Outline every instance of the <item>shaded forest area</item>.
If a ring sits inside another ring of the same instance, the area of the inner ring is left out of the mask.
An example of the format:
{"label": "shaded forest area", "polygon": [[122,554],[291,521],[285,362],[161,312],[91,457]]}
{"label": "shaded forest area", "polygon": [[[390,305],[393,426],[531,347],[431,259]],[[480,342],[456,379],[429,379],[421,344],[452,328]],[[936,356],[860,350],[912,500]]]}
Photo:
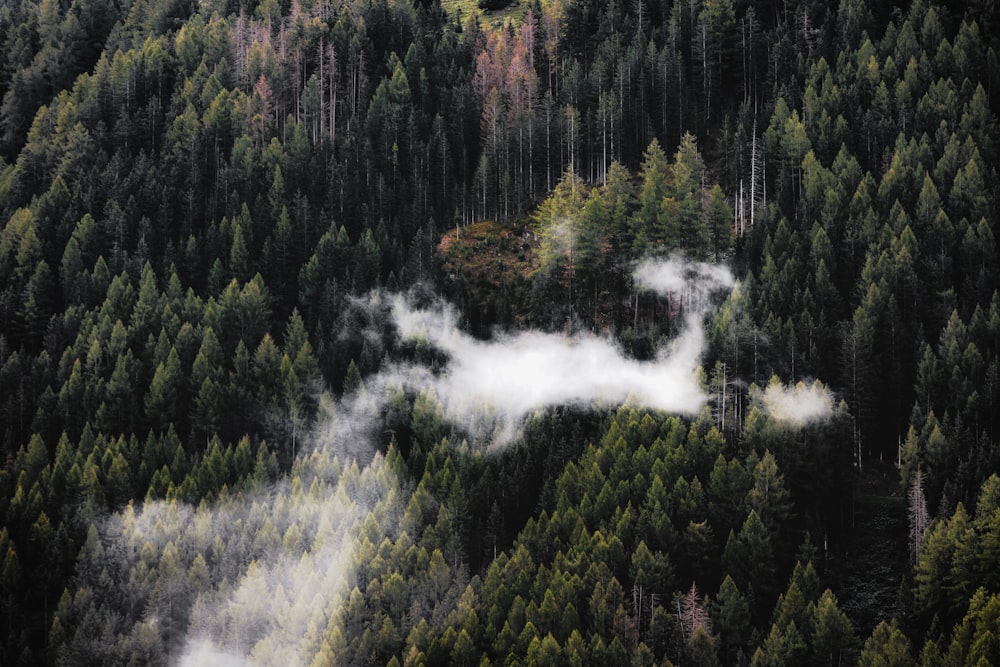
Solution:
{"label": "shaded forest area", "polygon": [[[997,245],[1000,13],[992,2],[813,2],[545,0],[499,30],[445,11],[438,0],[130,0],[17,0],[0,6],[0,633],[3,664],[170,664],[178,660],[189,628],[208,627],[227,648],[265,664],[298,657],[311,664],[1000,664],[1000,396],[1000,262]],[[713,399],[700,415],[681,418],[631,407],[588,411],[560,407],[530,418],[517,442],[499,454],[471,446],[430,394],[398,392],[387,402],[375,459],[308,449],[338,404],[393,360],[434,353],[398,343],[393,327],[358,301],[372,290],[437,289],[458,306],[464,326],[480,337],[518,327],[612,335],[631,356],[646,360],[677,331],[676,304],[641,292],[630,273],[637,258],[669,251],[731,265],[740,283],[709,317],[701,383]],[[878,460],[896,462],[908,540],[888,530],[880,546],[910,565],[842,610],[829,558],[851,540],[858,483]],[[828,421],[790,429],[762,408],[766,387],[818,377],[838,398]],[[273,553],[294,557],[305,580],[334,568],[318,555],[342,538],[351,545],[337,562],[351,575],[304,609],[258,565]],[[297,646],[282,645],[271,628],[308,626]],[[895,603],[875,611],[856,601],[868,595]],[[225,615],[211,612],[234,593]]]}

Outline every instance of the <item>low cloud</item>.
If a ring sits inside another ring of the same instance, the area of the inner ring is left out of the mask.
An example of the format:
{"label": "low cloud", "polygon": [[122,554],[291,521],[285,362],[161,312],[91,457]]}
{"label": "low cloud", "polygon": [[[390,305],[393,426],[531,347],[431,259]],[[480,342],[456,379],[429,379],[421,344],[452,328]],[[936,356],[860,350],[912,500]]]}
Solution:
{"label": "low cloud", "polygon": [[773,382],[764,390],[762,400],[765,409],[770,416],[780,422],[795,427],[803,427],[810,424],[827,420],[833,415],[833,395],[819,380],[808,385],[801,381],[794,386],[787,387],[778,382]]}
{"label": "low cloud", "polygon": [[536,411],[557,405],[604,406],[629,402],[649,408],[683,414],[696,414],[706,402],[706,396],[695,376],[706,344],[701,321],[713,292],[734,285],[727,268],[675,259],[642,262],[634,274],[639,285],[665,295],[671,293],[687,297],[689,305],[680,334],[650,362],[629,358],[613,340],[584,333],[568,335],[530,331],[496,337],[489,341],[479,341],[459,329],[454,308],[441,302],[430,308],[413,308],[404,296],[390,296],[392,317],[402,338],[410,340],[422,340],[446,354],[449,361],[439,374],[431,374],[411,368],[396,368],[392,373],[392,382],[417,391],[432,389],[451,421],[462,426],[470,421],[470,416],[485,411],[495,416],[498,428],[493,431],[494,444],[502,444],[514,437],[521,422]]}
{"label": "low cloud", "polygon": [[[480,341],[459,329],[456,309],[441,301],[417,308],[404,296],[371,296],[371,307],[388,307],[397,330],[403,340],[422,340],[442,352],[447,360],[437,372],[419,364],[394,364],[365,379],[361,391],[327,407],[327,414],[314,436],[316,448],[295,463],[305,486],[320,473],[315,469],[328,466],[331,453],[348,460],[370,456],[374,446],[372,435],[389,396],[400,389],[434,394],[447,419],[492,445],[500,446],[515,438],[524,420],[537,411],[557,405],[598,406],[630,402],[654,409],[687,414],[698,413],[707,399],[695,376],[705,346],[701,322],[711,292],[733,285],[728,270],[675,260],[640,265],[635,279],[662,294],[675,290],[695,297],[679,335],[650,362],[628,358],[613,340],[588,334],[565,335],[528,331]],[[258,520],[270,513],[276,532],[320,516],[323,525],[305,530],[313,541],[298,552],[283,541],[269,553],[233,553],[233,558],[249,563],[232,588],[197,602],[192,612],[192,631],[186,641],[182,665],[229,664],[234,660],[268,663],[282,655],[290,665],[317,652],[315,628],[325,628],[331,611],[349,590],[357,571],[356,536],[366,513],[377,508],[380,515],[398,503],[399,488],[389,488],[380,456],[372,464],[334,483],[319,475],[325,493],[297,495],[285,484],[278,487],[259,508]],[[249,521],[222,506],[210,511],[212,524]]]}
{"label": "low cloud", "polygon": [[[321,652],[324,632],[356,582],[359,567],[357,543],[364,523],[373,515],[384,534],[395,533],[401,508],[399,486],[380,455],[360,470],[355,463],[341,466],[330,453],[317,451],[298,460],[299,479],[293,482],[283,481],[255,495],[232,498],[195,511],[182,504],[166,502],[149,503],[134,517],[116,515],[107,530],[135,548],[119,552],[134,555],[112,566],[124,574],[133,568],[144,541],[171,545],[180,558],[177,569],[159,572],[159,588],[175,591],[172,603],[189,608],[188,631],[181,641],[176,664],[185,667],[228,665],[307,665]],[[205,577],[201,590],[188,589],[197,553],[204,556]],[[165,622],[154,613],[152,623]]]}
{"label": "low cloud", "polygon": [[[465,424],[469,417],[484,409],[494,413],[502,423],[501,440],[509,439],[520,421],[538,410],[557,405],[591,406],[613,405],[631,401],[651,408],[687,414],[698,412],[706,399],[694,375],[698,358],[678,354],[663,354],[653,361],[643,362],[626,357],[618,346],[609,340],[586,334],[566,335],[530,332],[501,337],[487,342],[479,341],[460,331],[448,309],[412,310],[401,297],[393,302],[393,312],[402,336],[411,339],[422,338],[448,355],[449,361],[440,374],[403,374],[399,379],[408,389],[433,390],[450,420],[459,425]],[[680,337],[700,337],[698,332],[686,329]],[[693,346],[683,345],[681,349],[688,350]]]}
{"label": "low cloud", "polygon": [[179,662],[180,667],[246,667],[247,661],[245,657],[226,652],[219,649],[207,640],[191,641],[185,648]]}
{"label": "low cloud", "polygon": [[530,331],[479,341],[459,329],[455,309],[442,301],[418,308],[402,296],[372,296],[372,306],[387,308],[402,339],[424,340],[443,354],[439,369],[416,363],[396,363],[365,379],[361,390],[339,402],[324,400],[312,447],[303,447],[288,478],[260,490],[233,496],[196,509],[179,502],[154,502],[110,516],[102,530],[107,550],[97,549],[86,571],[99,572],[105,567],[112,577],[127,582],[149,542],[157,555],[171,552],[176,565],[166,569],[160,556],[158,589],[172,591],[168,606],[149,598],[143,617],[132,630],[136,636],[173,615],[189,623],[165,633],[174,648],[175,664],[191,667],[203,665],[308,664],[323,650],[323,636],[373,555],[371,542],[362,537],[362,527],[374,519],[381,535],[396,535],[405,501],[399,481],[375,450],[375,435],[388,399],[400,389],[435,394],[447,419],[493,446],[513,440],[525,419],[540,410],[557,405],[602,406],[630,402],[654,409],[689,414],[699,412],[707,399],[695,376],[705,345],[701,322],[712,292],[732,285],[728,270],[671,260],[639,265],[635,279],[646,288],[683,295],[690,303],[680,334],[651,361],[630,359],[613,340],[588,334],[563,335]]}
{"label": "low cloud", "polygon": [[639,263],[633,271],[633,278],[640,288],[657,292],[662,295],[675,294],[688,298],[697,298],[702,301],[709,293],[722,289],[731,289],[735,284],[735,280],[729,268],[724,265],[690,261],[681,256],[674,256],[666,260],[647,259]]}

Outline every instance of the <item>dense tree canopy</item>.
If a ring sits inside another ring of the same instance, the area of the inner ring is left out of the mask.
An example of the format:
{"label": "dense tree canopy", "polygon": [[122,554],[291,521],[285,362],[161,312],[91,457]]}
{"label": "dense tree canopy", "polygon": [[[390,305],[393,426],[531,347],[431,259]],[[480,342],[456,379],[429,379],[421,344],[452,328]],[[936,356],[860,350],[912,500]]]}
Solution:
{"label": "dense tree canopy", "polygon": [[[312,664],[1000,664],[995,633],[1000,591],[1000,256],[997,243],[1000,14],[992,2],[614,2],[535,0],[506,10],[504,23],[447,1],[13,0],[0,9],[0,663],[172,664],[191,629],[202,629],[235,653],[271,663],[293,651]],[[437,372],[448,360],[425,341],[401,342],[384,313],[365,305],[371,291],[442,293],[457,307],[461,324],[481,339],[523,327],[607,336],[635,360],[654,359],[684,326],[685,298],[644,292],[631,273],[638,259],[672,253],[728,264],[740,280],[706,318],[707,349],[697,377],[709,403],[684,418],[636,407],[555,407],[531,416],[506,450],[485,449],[429,392],[390,387],[373,436],[336,451],[323,445],[325,428],[378,391],[371,379],[400,360],[417,358]],[[785,388],[817,378],[815,391],[833,397],[825,419],[792,424],[777,417],[770,402]],[[308,628],[300,645],[288,646],[277,628]],[[334,557],[348,575],[330,579]],[[279,556],[295,578],[270,566]]]}

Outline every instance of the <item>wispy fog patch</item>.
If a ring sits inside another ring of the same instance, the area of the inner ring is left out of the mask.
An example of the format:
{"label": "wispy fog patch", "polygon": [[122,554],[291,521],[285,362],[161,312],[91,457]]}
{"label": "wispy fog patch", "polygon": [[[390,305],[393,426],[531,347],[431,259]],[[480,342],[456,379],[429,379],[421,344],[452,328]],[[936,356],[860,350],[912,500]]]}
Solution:
{"label": "wispy fog patch", "polygon": [[[502,336],[487,342],[477,340],[459,330],[449,309],[413,310],[400,296],[393,302],[393,312],[402,336],[413,339],[422,338],[448,355],[448,365],[437,375],[411,374],[400,378],[411,390],[433,390],[450,420],[464,426],[469,416],[486,407],[501,421],[500,440],[510,439],[523,419],[538,410],[557,405],[612,405],[631,401],[652,408],[681,413],[694,413],[700,409],[706,399],[694,375],[698,357],[673,353],[660,355],[655,361],[643,362],[628,358],[612,341],[587,334],[565,335],[531,332]],[[699,336],[698,332],[685,330],[680,337]]]}
{"label": "wispy fog patch", "polygon": [[554,223],[546,229],[545,235],[551,251],[554,255],[561,256],[570,256],[574,247],[578,242],[580,234],[573,223],[571,219],[564,217],[559,217]]}
{"label": "wispy fog patch", "polygon": [[[234,585],[227,587],[224,580],[209,595],[200,597],[193,606],[181,666],[225,664],[293,665],[308,664],[308,657],[320,652],[323,630],[329,625],[331,607],[340,601],[355,583],[355,541],[362,521],[375,507],[350,496],[340,484],[333,488],[323,486],[323,493],[301,495],[291,489],[276,495],[271,502],[262,507],[260,521],[251,533],[244,525],[244,534],[254,538],[232,554],[237,563],[250,561],[241,571],[237,571]],[[246,522],[249,517],[231,517],[236,522]]]}
{"label": "wispy fog patch", "polygon": [[[361,533],[396,534],[406,501],[399,478],[374,450],[388,400],[400,391],[434,394],[448,420],[489,445],[501,446],[513,439],[526,419],[539,410],[558,405],[613,405],[628,402],[675,413],[698,413],[707,399],[695,376],[705,346],[701,321],[711,292],[731,285],[728,271],[672,260],[662,263],[643,263],[641,284],[660,291],[681,290],[691,298],[680,334],[649,362],[629,358],[613,340],[588,334],[561,335],[534,331],[500,335],[489,341],[478,340],[460,330],[454,307],[423,295],[419,307],[403,296],[372,295],[366,305],[357,300],[352,320],[364,324],[375,313],[389,314],[401,339],[426,343],[441,352],[435,368],[416,362],[397,362],[366,378],[354,394],[336,402],[324,397],[310,445],[301,447],[290,475],[264,488],[232,494],[196,509],[179,501],[157,501],[113,515],[104,524],[102,547],[86,550],[80,561],[87,572],[107,571],[111,580],[128,582],[137,573],[157,567],[155,589],[144,589],[134,633],[159,627],[173,653],[170,663],[187,667],[206,665],[308,665],[324,651],[324,635],[356,584],[364,581],[366,565],[374,555],[373,541]],[[382,334],[364,327],[363,335],[375,338]]]}
{"label": "wispy fog patch", "polygon": [[808,385],[801,381],[791,388],[774,381],[763,392],[763,404],[769,415],[778,421],[797,428],[828,419],[833,415],[833,397],[829,390],[818,380]]}
{"label": "wispy fog patch", "polygon": [[679,255],[675,255],[665,260],[649,259],[640,262],[633,271],[633,277],[638,287],[656,292],[662,295],[675,294],[686,299],[702,299],[709,294],[720,289],[730,289],[736,284],[730,269],[724,265],[690,261]]}
{"label": "wispy fog patch", "polygon": [[[560,405],[582,407],[615,405],[629,402],[649,408],[684,414],[697,414],[707,399],[695,376],[706,346],[702,321],[716,292],[731,289],[735,283],[728,267],[690,261],[680,256],[642,261],[633,271],[637,287],[677,299],[684,313],[679,333],[648,362],[630,358],[612,338],[585,333],[558,334],[535,331],[499,334],[487,342],[473,337],[458,327],[459,315],[452,305],[424,292],[412,295],[373,293],[365,300],[352,300],[356,323],[368,322],[387,312],[401,340],[423,343],[441,352],[444,358],[436,369],[417,363],[389,364],[378,373],[365,378],[361,389],[337,407],[350,415],[346,423],[360,429],[375,427],[382,406],[391,394],[400,389],[413,393],[430,392],[441,405],[446,418],[478,442],[500,447],[514,439],[525,419],[540,410]],[[336,443],[338,449],[367,441],[362,431]]]}
{"label": "wispy fog patch", "polygon": [[207,639],[187,644],[179,662],[180,667],[245,667],[247,662],[245,657],[227,653],[215,647]]}
{"label": "wispy fog patch", "polygon": [[85,549],[79,561],[85,572],[98,572],[123,586],[134,587],[136,574],[155,570],[155,579],[142,590],[133,633],[163,634],[171,655],[168,663],[185,667],[244,665],[307,665],[322,651],[324,634],[335,613],[357,582],[365,557],[359,555],[358,542],[363,525],[370,522],[383,534],[395,534],[402,511],[398,478],[376,453],[363,468],[353,461],[344,462],[324,448],[299,456],[291,478],[195,508],[179,501],[156,501],[109,516],[101,530],[105,546]]}
{"label": "wispy fog patch", "polygon": [[450,420],[462,426],[468,422],[470,416],[487,408],[496,418],[499,427],[493,431],[494,444],[502,444],[514,436],[520,423],[535,411],[556,405],[599,406],[630,402],[654,409],[685,414],[697,413],[707,399],[695,376],[705,345],[701,320],[712,292],[734,285],[727,268],[675,259],[642,262],[634,274],[639,285],[663,294],[676,293],[686,297],[690,303],[681,333],[650,362],[629,358],[613,340],[584,333],[568,335],[530,331],[496,337],[489,341],[478,341],[458,328],[454,307],[441,303],[429,308],[414,308],[404,296],[390,296],[392,317],[403,339],[422,340],[444,352],[449,360],[444,369],[436,375],[416,372],[412,369],[396,369],[396,381],[412,390],[433,390]]}

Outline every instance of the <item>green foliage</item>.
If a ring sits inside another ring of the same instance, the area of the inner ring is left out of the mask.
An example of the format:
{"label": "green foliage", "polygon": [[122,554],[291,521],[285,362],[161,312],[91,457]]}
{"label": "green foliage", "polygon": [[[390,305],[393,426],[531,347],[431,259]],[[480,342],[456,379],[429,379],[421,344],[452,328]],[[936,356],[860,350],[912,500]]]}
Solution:
{"label": "green foliage", "polygon": [[[255,485],[283,478],[303,496],[321,495],[337,484],[303,478],[302,447],[325,409],[320,389],[369,392],[364,380],[397,352],[357,315],[356,296],[374,288],[406,289],[421,280],[445,289],[474,333],[488,335],[495,326],[582,327],[615,336],[634,357],[648,357],[671,329],[678,303],[637,295],[628,276],[635,257],[672,250],[731,263],[741,282],[712,320],[704,377],[715,404],[692,421],[625,410],[610,416],[540,416],[512,457],[491,461],[461,445],[433,395],[396,396],[383,420],[402,451],[394,469],[413,476],[394,501],[408,534],[369,521],[355,556],[367,569],[343,599],[316,605],[344,612],[309,636],[319,663],[679,662],[779,664],[854,660],[853,599],[832,581],[844,604],[818,591],[837,567],[793,568],[792,554],[808,529],[834,563],[855,548],[855,493],[899,453],[903,489],[920,469],[932,522],[896,610],[900,627],[880,623],[859,653],[862,664],[999,662],[994,635],[1000,535],[995,477],[1000,406],[1000,271],[996,268],[998,19],[989,3],[972,2],[959,13],[921,0],[892,12],[861,0],[787,7],[771,3],[523,3],[492,14],[484,27],[470,1],[350,3],[332,13],[324,3],[14,2],[0,8],[0,436],[0,598],[0,662],[157,662],[187,624],[199,594],[247,572],[224,571],[229,543],[186,549],[178,539],[135,543],[128,567],[101,575],[107,546],[92,523],[110,509],[128,526],[140,500],[226,505]],[[829,421],[794,430],[770,416],[755,389],[773,376],[775,385],[817,376],[843,401]],[[714,632],[684,644],[669,602],[691,579],[709,593]],[[248,543],[304,549],[310,527],[260,522]],[[361,473],[344,461],[315,461],[343,478],[348,496]],[[281,653],[265,640],[261,662]]]}
{"label": "green foliage", "polygon": [[859,667],[906,667],[915,665],[911,652],[910,642],[906,637],[897,627],[883,621],[875,629],[862,648],[858,663]]}

